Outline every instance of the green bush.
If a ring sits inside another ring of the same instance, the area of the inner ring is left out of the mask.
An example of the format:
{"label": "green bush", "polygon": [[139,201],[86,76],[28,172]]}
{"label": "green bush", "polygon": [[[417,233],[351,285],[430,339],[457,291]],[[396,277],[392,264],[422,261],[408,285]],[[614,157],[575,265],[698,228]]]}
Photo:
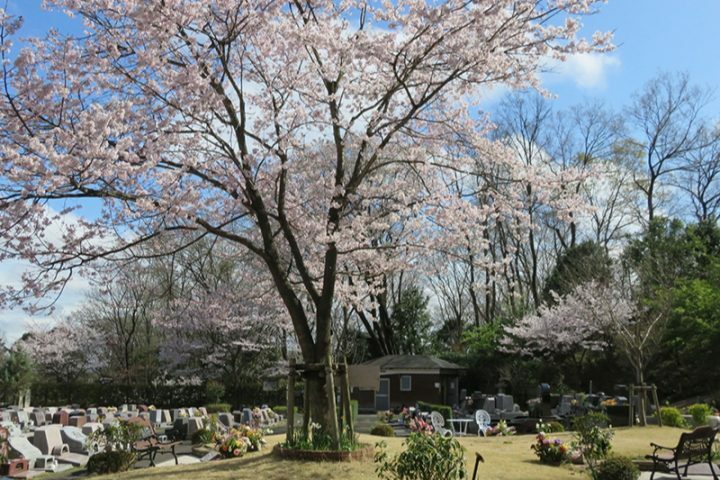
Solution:
{"label": "green bush", "polygon": [[418,408],[423,412],[429,412],[436,411],[440,413],[446,421],[452,418],[452,407],[444,405],[437,404],[433,404],[422,402],[418,402]]}
{"label": "green bush", "polygon": [[216,413],[231,412],[232,408],[232,405],[228,403],[212,403],[205,406],[208,414]]}
{"label": "green bush", "polygon": [[681,412],[677,408],[671,407],[660,407],[660,415],[663,425],[674,427],[683,428],[687,428],[687,423],[684,418]]}
{"label": "green bush", "polygon": [[609,418],[606,414],[598,412],[592,412],[585,415],[575,417],[573,421],[573,426],[575,430],[573,445],[575,449],[579,451],[586,462],[592,467],[597,461],[607,457],[612,447],[611,443],[614,433],[610,428],[606,428],[609,424]]}
{"label": "green bush", "polygon": [[587,431],[593,427],[606,428],[610,425],[610,419],[607,414],[600,412],[591,412],[584,415],[574,417],[572,423],[572,429],[579,432],[583,432]]}
{"label": "green bush", "polygon": [[205,386],[206,401],[209,403],[217,403],[221,402],[225,394],[225,386],[220,382],[216,380],[208,380]]}
{"label": "green bush", "polygon": [[[276,413],[277,414],[282,415],[287,418],[287,406],[283,405],[279,405],[277,406],[272,407],[272,411]],[[293,410],[295,415],[297,416],[299,411],[298,407],[294,405]]]}
{"label": "green bush", "polygon": [[104,474],[122,472],[129,470],[136,461],[136,453],[127,451],[104,451],[95,454],[90,457],[86,465],[87,472],[90,474]]}
{"label": "green bush", "polygon": [[465,464],[464,449],[454,437],[446,437],[436,434],[429,435],[420,433],[412,433],[403,444],[407,448],[402,452],[389,460],[383,441],[376,444],[377,450],[375,455],[376,473],[381,480],[452,480],[467,479]]}
{"label": "green bush", "polygon": [[619,456],[609,458],[601,463],[593,470],[592,475],[593,480],[637,480],[640,475],[640,471],[630,458]]}
{"label": "green bush", "polygon": [[203,445],[207,444],[214,443],[215,439],[215,432],[207,428],[203,428],[193,433],[191,440],[192,444],[195,445],[201,444]]}
{"label": "green bush", "polygon": [[564,432],[565,430],[564,425],[557,421],[550,421],[544,424],[545,431],[547,433],[557,433]]}
{"label": "green bush", "polygon": [[696,427],[706,425],[708,421],[708,417],[712,414],[712,409],[709,405],[705,404],[692,404],[688,409],[688,413],[692,416],[693,426]]}
{"label": "green bush", "polygon": [[369,433],[372,435],[387,437],[395,437],[394,429],[390,425],[386,424],[376,424]]}

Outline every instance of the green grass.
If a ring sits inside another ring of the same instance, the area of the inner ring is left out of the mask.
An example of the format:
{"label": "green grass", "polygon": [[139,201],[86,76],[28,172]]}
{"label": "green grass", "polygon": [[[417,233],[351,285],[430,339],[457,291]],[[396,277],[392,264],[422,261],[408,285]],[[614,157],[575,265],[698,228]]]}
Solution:
{"label": "green grass", "polygon": [[[268,436],[268,446],[262,452],[249,454],[239,459],[218,461],[202,464],[156,468],[138,469],[122,474],[99,477],[105,479],[158,479],[228,480],[232,479],[265,480],[345,480],[376,479],[373,462],[323,463],[280,460],[271,455],[272,445],[285,440],[283,435]],[[476,437],[460,437],[461,444],[465,447],[468,472],[471,476],[476,452],[480,452],[487,462],[479,467],[478,477],[484,480],[541,480],[584,479],[588,478],[582,467],[568,465],[557,467],[546,466],[539,463],[530,448],[534,440],[533,435],[480,438]],[[650,441],[669,446],[675,445],[682,430],[673,427],[617,428],[612,451],[635,459],[651,452]],[[360,435],[361,442],[373,444],[383,439],[392,453],[400,452],[403,439]],[[551,436],[570,441],[572,433],[559,433]]]}

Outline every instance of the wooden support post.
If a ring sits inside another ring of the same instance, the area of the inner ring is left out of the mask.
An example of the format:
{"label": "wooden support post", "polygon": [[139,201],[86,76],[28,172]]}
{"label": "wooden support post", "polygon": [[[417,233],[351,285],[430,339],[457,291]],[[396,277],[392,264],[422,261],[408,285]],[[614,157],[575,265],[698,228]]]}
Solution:
{"label": "wooden support post", "polygon": [[640,420],[641,426],[647,426],[647,418],[646,414],[647,404],[647,389],[644,384],[639,387],[640,393]]}
{"label": "wooden support post", "polygon": [[660,413],[660,408],[659,401],[657,393],[657,387],[653,383],[652,387],[653,401],[655,405],[655,413],[658,423],[659,427],[663,427],[662,420]]}
{"label": "wooden support post", "polygon": [[292,444],[294,437],[294,418],[295,396],[295,360],[291,359],[289,363],[289,369],[287,391],[287,413],[286,411],[287,425],[286,440],[288,444]]}
{"label": "wooden support post", "polygon": [[328,411],[326,412],[328,425],[330,431],[328,432],[333,443],[332,448],[338,451],[340,442],[336,403],[335,396],[334,377],[330,353],[328,353],[326,357],[325,372],[325,384],[328,402]]}
{"label": "wooden support post", "polygon": [[633,427],[634,425],[634,401],[633,396],[635,391],[635,387],[634,385],[630,385],[629,390],[629,415],[628,419],[629,423],[629,427]]}
{"label": "wooden support post", "polygon": [[341,378],[342,399],[345,422],[351,439],[354,439],[354,420],[352,417],[352,412],[351,403],[347,361],[345,357],[343,360],[343,372]]}
{"label": "wooden support post", "polygon": [[312,433],[310,427],[311,418],[308,388],[308,381],[306,373],[303,377],[304,379],[304,384],[303,407],[303,434],[310,440]]}

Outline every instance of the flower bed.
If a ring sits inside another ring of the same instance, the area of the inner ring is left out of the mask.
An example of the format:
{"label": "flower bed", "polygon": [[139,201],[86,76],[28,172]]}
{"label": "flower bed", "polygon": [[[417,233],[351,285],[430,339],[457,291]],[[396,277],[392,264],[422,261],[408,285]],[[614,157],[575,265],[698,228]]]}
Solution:
{"label": "flower bed", "polygon": [[320,461],[362,461],[372,459],[374,455],[374,449],[372,445],[368,444],[362,444],[356,450],[350,451],[309,450],[303,450],[286,448],[279,444],[273,448],[274,454],[284,459],[297,460]]}

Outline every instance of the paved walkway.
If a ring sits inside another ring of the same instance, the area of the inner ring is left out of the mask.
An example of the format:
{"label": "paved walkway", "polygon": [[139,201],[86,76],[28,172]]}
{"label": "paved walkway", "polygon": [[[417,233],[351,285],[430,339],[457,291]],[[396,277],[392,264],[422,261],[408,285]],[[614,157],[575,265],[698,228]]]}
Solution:
{"label": "paved walkway", "polygon": [[[708,464],[701,464],[689,467],[687,477],[682,477],[683,480],[707,480],[713,478]],[[656,473],[653,480],[677,480],[677,476],[675,474],[665,473]],[[640,480],[650,480],[650,472],[642,472]],[[716,473],[720,478],[720,466],[716,462],[714,468]]]}

